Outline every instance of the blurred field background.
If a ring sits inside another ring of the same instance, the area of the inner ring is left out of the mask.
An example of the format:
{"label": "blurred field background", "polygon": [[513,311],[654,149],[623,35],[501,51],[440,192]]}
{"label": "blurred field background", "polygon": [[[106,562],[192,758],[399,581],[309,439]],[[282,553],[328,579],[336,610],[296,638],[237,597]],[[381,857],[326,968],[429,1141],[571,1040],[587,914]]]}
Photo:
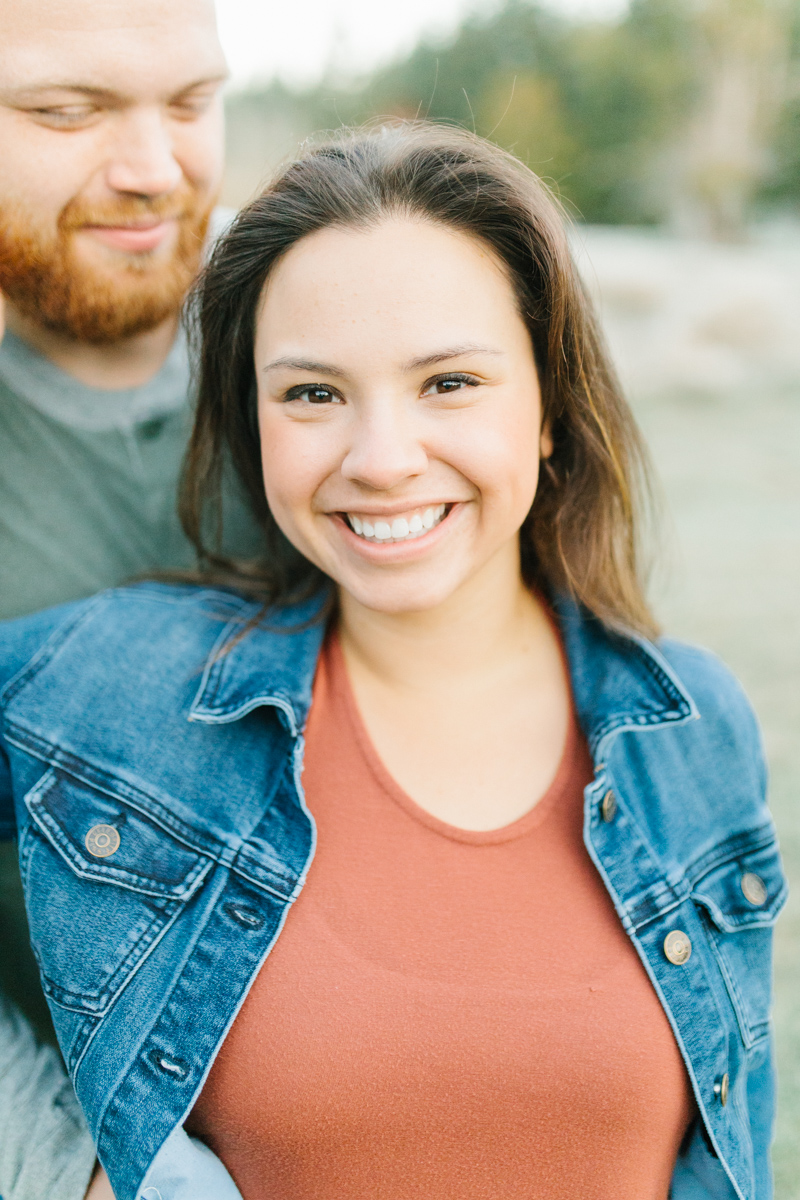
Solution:
{"label": "blurred field background", "polygon": [[[313,0],[295,2],[290,16],[309,36],[264,44],[266,68],[237,79],[228,94],[229,154],[224,201],[237,207],[252,195],[273,167],[314,132],[385,115],[424,116],[465,125],[513,151],[552,184],[575,221],[574,246],[588,285],[596,299],[616,361],[650,445],[666,499],[664,555],[652,589],[667,630],[715,649],[741,676],[762,720],[772,774],[772,803],[794,892],[779,926],[776,952],[779,1113],[775,1160],[777,1200],[800,1200],[800,488],[800,0],[610,0],[590,6],[552,0],[547,8],[519,0],[455,10],[451,0],[431,0],[420,8],[418,43],[375,58],[352,52],[355,5],[333,30],[323,62]],[[224,37],[249,37],[242,25],[249,0],[218,0]],[[424,34],[447,4],[448,19],[436,34]],[[363,21],[380,22],[380,6],[372,1]]]}

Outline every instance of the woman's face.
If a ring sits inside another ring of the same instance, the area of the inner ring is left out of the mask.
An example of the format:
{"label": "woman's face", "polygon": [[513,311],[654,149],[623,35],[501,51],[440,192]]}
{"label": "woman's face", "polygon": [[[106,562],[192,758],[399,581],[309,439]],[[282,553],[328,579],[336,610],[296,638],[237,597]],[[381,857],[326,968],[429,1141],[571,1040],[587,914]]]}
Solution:
{"label": "woman's face", "polygon": [[484,572],[518,573],[518,529],[534,501],[541,453],[550,449],[541,432],[540,392],[530,338],[503,267],[490,249],[475,237],[423,220],[393,217],[370,229],[328,228],[301,240],[280,260],[267,282],[257,320],[255,349],[262,459],[267,500],[277,523],[293,545],[360,604],[385,613],[419,612],[443,604]]}

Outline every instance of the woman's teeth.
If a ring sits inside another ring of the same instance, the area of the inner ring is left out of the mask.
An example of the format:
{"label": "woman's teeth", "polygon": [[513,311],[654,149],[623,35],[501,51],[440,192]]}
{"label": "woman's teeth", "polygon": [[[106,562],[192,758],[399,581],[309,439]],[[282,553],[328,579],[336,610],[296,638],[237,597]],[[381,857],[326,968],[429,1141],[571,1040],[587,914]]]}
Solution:
{"label": "woman's teeth", "polygon": [[447,504],[440,504],[415,513],[409,517],[399,517],[390,521],[378,519],[372,521],[350,513],[346,514],[349,525],[356,534],[368,541],[381,542],[394,542],[414,539],[423,535],[440,523],[448,511]]}

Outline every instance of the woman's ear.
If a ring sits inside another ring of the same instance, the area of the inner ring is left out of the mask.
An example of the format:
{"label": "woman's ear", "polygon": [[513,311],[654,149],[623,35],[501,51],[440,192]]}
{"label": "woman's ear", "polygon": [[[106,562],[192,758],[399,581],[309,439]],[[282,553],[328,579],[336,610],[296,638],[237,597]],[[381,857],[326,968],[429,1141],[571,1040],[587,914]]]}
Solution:
{"label": "woman's ear", "polygon": [[543,423],[540,438],[540,454],[542,459],[547,459],[552,455],[554,446],[551,433],[549,420]]}

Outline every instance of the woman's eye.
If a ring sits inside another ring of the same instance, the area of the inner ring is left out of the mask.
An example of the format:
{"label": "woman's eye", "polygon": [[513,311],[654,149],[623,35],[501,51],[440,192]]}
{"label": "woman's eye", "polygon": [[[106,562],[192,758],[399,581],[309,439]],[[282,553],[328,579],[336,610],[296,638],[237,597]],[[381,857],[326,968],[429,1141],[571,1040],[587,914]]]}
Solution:
{"label": "woman's eye", "polygon": [[333,403],[342,403],[341,398],[329,389],[323,386],[317,385],[291,389],[286,396],[286,400],[301,400],[307,403],[318,405],[323,405]]}
{"label": "woman's eye", "polygon": [[423,395],[445,395],[462,390],[466,387],[477,386],[478,380],[471,376],[463,375],[449,375],[432,380],[424,387]]}

